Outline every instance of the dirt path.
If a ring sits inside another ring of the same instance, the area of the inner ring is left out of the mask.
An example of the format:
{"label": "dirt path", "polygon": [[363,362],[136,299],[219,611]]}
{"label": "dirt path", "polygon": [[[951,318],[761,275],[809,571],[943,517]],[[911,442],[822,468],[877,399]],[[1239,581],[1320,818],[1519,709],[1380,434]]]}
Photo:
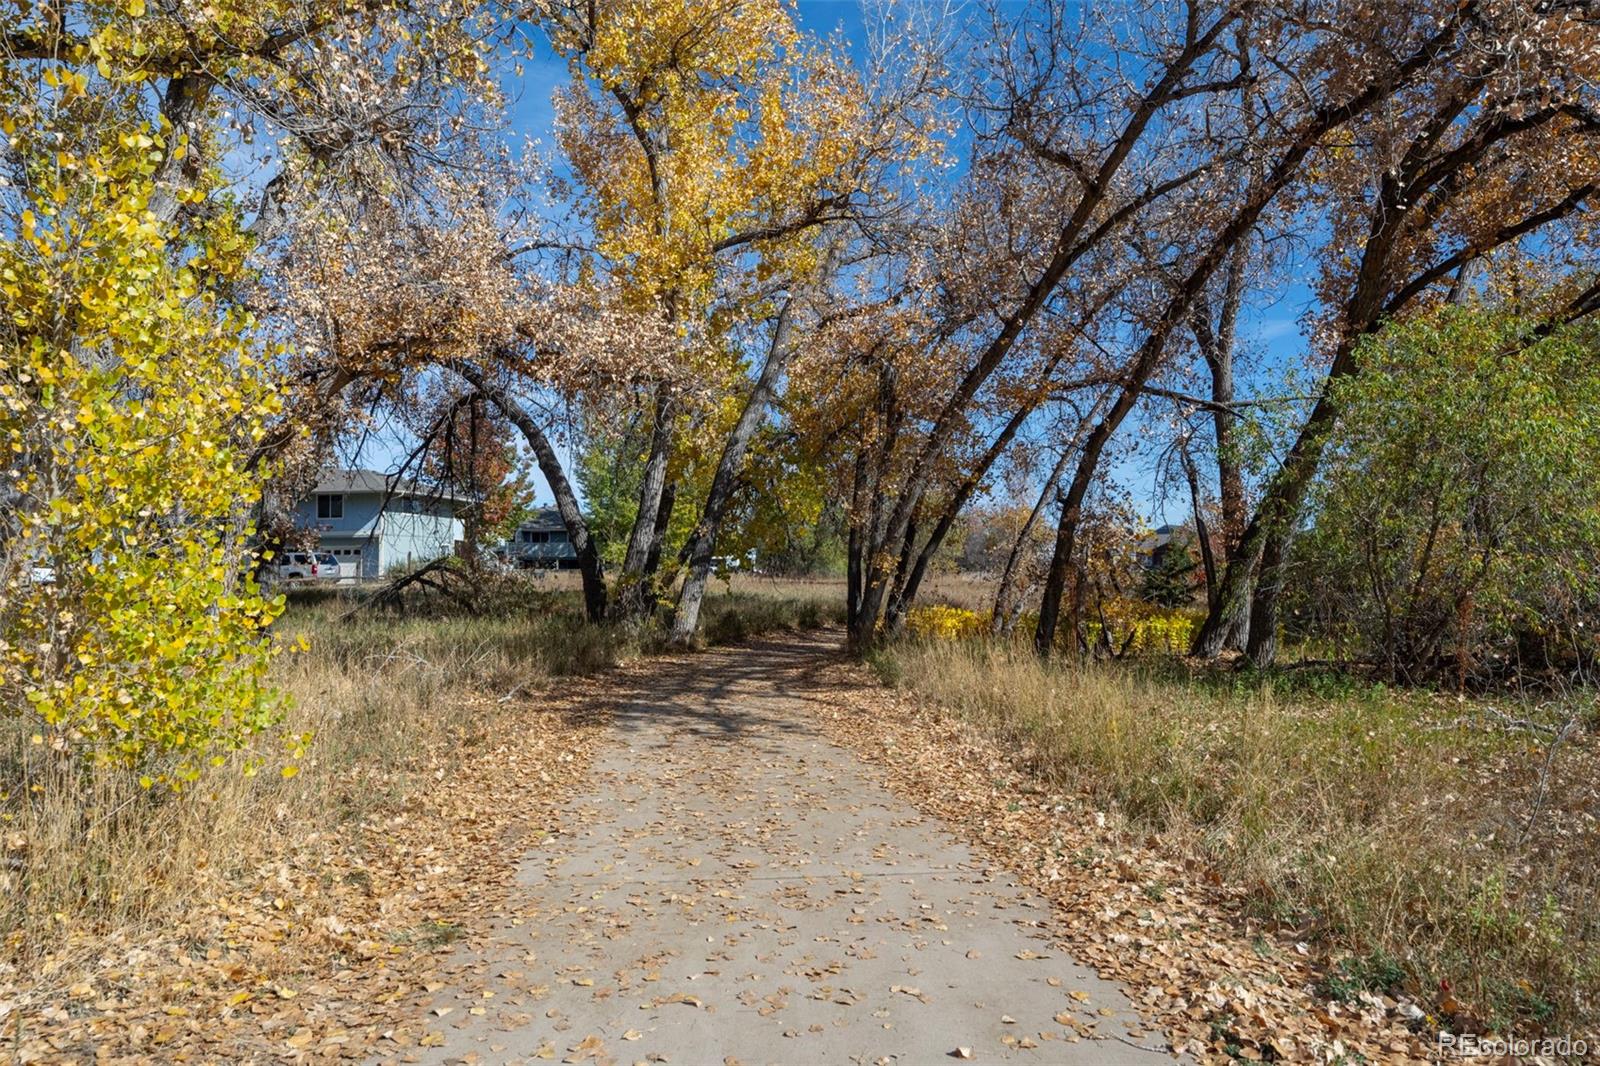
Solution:
{"label": "dirt path", "polygon": [[870,768],[817,732],[808,702],[827,698],[814,675],[835,654],[832,641],[818,637],[775,641],[672,661],[652,660],[625,673],[614,687],[616,745],[593,768],[592,791],[571,803],[561,819],[566,829],[526,855],[507,909],[490,938],[460,951],[445,969],[446,983],[418,1008],[427,1046],[408,1059],[435,1062],[862,1063],[921,1063],[962,1059],[1051,1063],[1137,1063],[1169,1061],[1162,1039],[1142,1027],[1121,992],[1073,963],[1048,936],[1049,907],[881,786]]}

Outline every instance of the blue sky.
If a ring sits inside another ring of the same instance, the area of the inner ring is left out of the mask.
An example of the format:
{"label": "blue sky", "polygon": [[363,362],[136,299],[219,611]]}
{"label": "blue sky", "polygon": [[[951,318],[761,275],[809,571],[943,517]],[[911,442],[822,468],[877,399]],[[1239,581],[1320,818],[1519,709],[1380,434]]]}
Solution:
{"label": "blue sky", "polygon": [[[1268,374],[1278,382],[1283,366],[1300,364],[1305,349],[1299,319],[1315,301],[1300,264],[1290,263],[1272,292],[1256,294],[1240,320],[1241,349],[1254,369],[1241,375],[1241,392],[1252,391],[1255,384],[1266,386]],[[547,53],[525,62],[520,78],[508,71],[505,86],[512,101],[512,128],[517,139],[532,138],[557,167],[561,166],[554,142],[553,93],[568,80],[566,63]],[[1185,500],[1169,500],[1164,512],[1155,492],[1154,456],[1136,453],[1118,456],[1111,474],[1133,493],[1135,501],[1153,521],[1182,521],[1188,514]],[[865,49],[866,31],[862,10],[856,0],[800,0],[796,8],[802,28],[818,35],[840,32],[856,49]],[[399,440],[382,435],[370,440],[353,461],[380,468],[403,453]],[[540,502],[551,499],[547,484],[529,462]],[[1139,429],[1131,419],[1119,439],[1133,440]],[[563,458],[570,472],[570,456],[563,447]]]}

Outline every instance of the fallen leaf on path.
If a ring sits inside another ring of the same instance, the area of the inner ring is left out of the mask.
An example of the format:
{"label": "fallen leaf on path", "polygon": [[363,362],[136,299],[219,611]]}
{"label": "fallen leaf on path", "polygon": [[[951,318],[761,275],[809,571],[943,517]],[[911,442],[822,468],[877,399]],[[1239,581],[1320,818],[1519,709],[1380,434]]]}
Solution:
{"label": "fallen leaf on path", "polygon": [[603,1040],[596,1034],[590,1034],[576,1044],[568,1047],[569,1055],[562,1061],[566,1063],[577,1063],[589,1058],[596,1057],[604,1048]]}

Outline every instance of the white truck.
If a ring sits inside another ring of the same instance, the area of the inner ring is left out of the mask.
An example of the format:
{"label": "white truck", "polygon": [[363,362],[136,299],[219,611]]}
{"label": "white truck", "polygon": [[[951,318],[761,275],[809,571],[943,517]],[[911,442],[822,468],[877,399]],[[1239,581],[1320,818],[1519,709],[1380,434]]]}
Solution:
{"label": "white truck", "polygon": [[330,552],[299,551],[293,550],[282,553],[270,570],[271,575],[277,580],[285,583],[294,582],[336,583],[340,577],[340,564],[338,558]]}

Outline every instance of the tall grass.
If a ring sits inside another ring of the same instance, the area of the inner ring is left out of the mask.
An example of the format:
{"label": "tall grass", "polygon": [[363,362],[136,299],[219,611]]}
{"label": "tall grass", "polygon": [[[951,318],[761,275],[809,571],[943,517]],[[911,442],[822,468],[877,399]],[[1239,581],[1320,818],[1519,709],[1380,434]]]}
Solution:
{"label": "tall grass", "polygon": [[[369,609],[359,594],[330,590],[299,593],[274,628],[287,645],[304,635],[309,650],[284,653],[276,664],[272,681],[292,698],[281,732],[205,775],[195,786],[177,794],[142,789],[135,773],[115,767],[87,767],[71,753],[44,750],[20,716],[0,717],[0,855],[0,917],[6,932],[0,979],[49,978],[29,971],[49,952],[64,971],[72,948],[89,953],[104,934],[133,932],[216,890],[218,884],[270,856],[280,834],[328,830],[359,821],[405,798],[421,756],[438,749],[485,706],[536,698],[559,677],[592,673],[663,646],[660,623],[623,627],[587,625],[576,591],[512,581],[487,593],[476,617],[435,599],[417,598],[399,612]],[[739,640],[776,628],[807,627],[838,617],[831,589],[751,581],[749,587],[713,589],[701,613],[704,638],[711,643]],[[292,758],[283,738],[308,733],[314,738],[303,757]],[[300,771],[286,780],[278,769],[292,762]]]}
{"label": "tall grass", "polygon": [[[1222,682],[1156,669],[1110,665],[1081,668],[1043,663],[1029,652],[979,640],[905,643],[881,654],[876,666],[890,680],[944,705],[1000,738],[1034,775],[1120,809],[1134,824],[1167,834],[1173,845],[1206,861],[1231,883],[1247,886],[1255,912],[1348,957],[1329,976],[1330,993],[1407,991],[1426,1005],[1453,1007],[1497,1028],[1594,1030],[1600,991],[1600,936],[1595,917],[1600,888],[1593,838],[1564,839],[1564,832],[1527,834],[1545,754],[1524,735],[1483,727],[1457,703],[1343,681],[1322,692],[1276,686],[1272,680]],[[1595,763],[1584,746],[1575,744],[1544,786],[1549,795],[1588,788]]]}

